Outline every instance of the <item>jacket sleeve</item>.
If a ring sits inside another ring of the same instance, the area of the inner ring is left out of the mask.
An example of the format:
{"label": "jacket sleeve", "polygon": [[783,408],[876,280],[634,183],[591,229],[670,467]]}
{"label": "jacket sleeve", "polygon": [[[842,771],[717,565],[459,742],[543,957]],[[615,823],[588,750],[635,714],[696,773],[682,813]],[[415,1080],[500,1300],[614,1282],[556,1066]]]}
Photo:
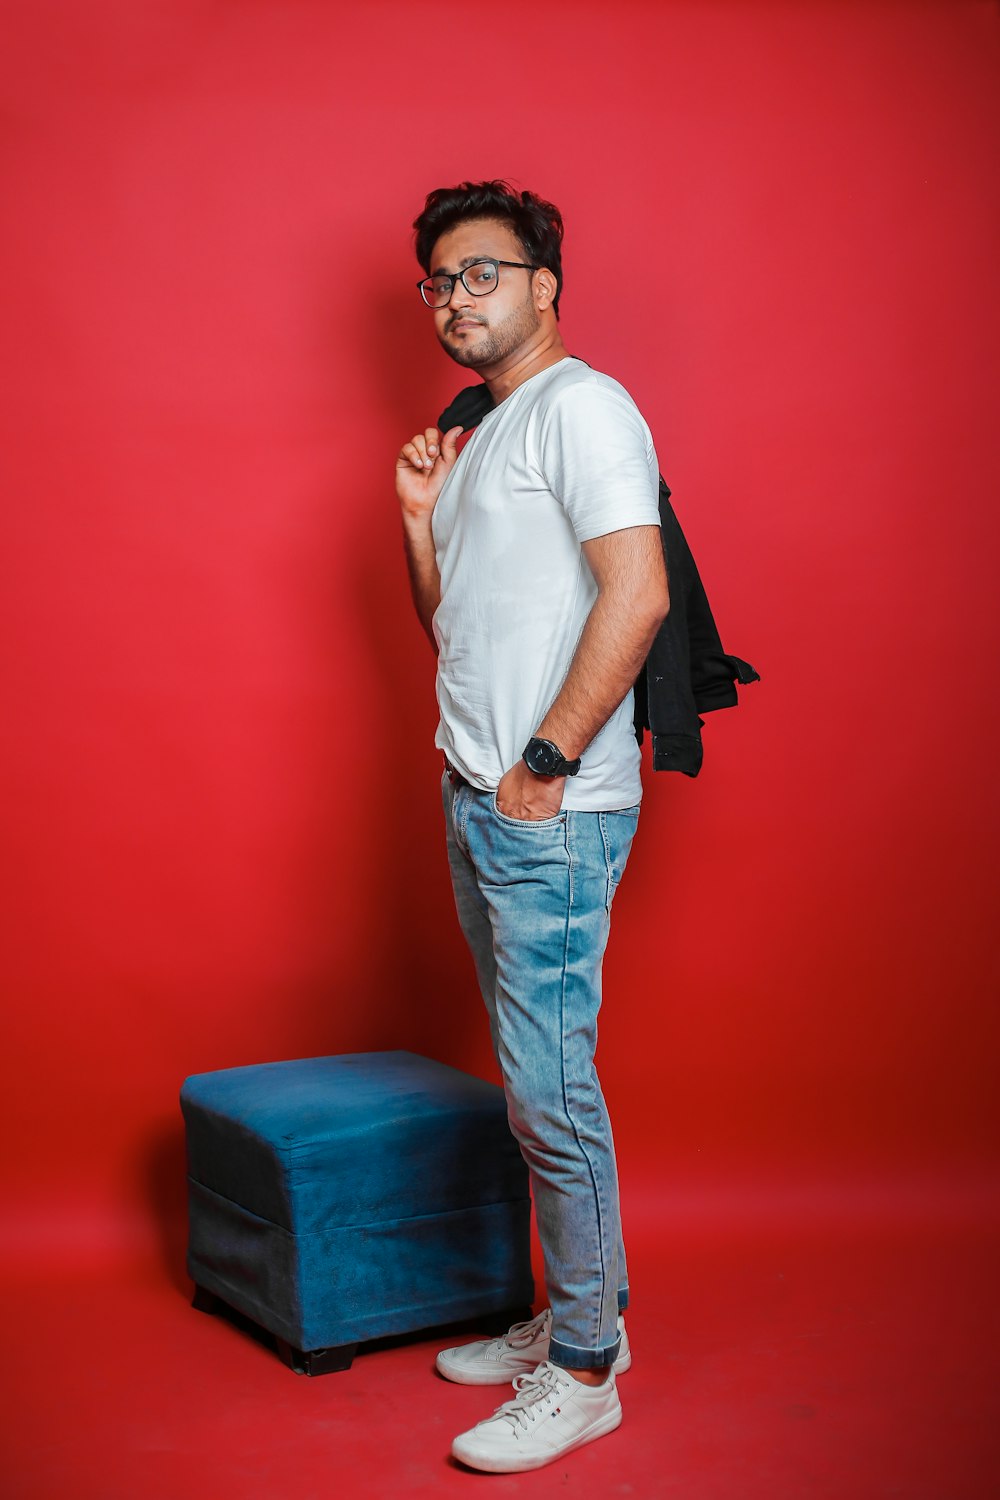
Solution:
{"label": "jacket sleeve", "polygon": [[653,735],[653,770],[676,770],[693,777],[699,774],[703,759],[700,713],[737,705],[738,699],[734,678],[744,683],[759,680],[759,674],[747,663],[724,652],[697,566],[669,500],[671,491],[661,477],[659,507],[671,606],[652,644],[635,690],[635,726],[640,743],[646,727]]}

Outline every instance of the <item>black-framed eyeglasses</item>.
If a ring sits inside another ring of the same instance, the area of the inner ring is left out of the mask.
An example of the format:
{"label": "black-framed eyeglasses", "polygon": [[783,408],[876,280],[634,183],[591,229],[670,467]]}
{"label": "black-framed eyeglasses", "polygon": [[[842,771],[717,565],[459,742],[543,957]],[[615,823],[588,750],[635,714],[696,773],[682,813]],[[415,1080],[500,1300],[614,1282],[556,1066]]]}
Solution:
{"label": "black-framed eyeglasses", "polygon": [[441,308],[449,304],[455,285],[459,279],[470,294],[477,297],[485,296],[494,291],[499,281],[499,267],[504,266],[534,270],[541,269],[537,266],[492,258],[482,258],[464,268],[455,275],[440,274],[428,277],[418,282],[417,287],[425,304],[432,308]]}

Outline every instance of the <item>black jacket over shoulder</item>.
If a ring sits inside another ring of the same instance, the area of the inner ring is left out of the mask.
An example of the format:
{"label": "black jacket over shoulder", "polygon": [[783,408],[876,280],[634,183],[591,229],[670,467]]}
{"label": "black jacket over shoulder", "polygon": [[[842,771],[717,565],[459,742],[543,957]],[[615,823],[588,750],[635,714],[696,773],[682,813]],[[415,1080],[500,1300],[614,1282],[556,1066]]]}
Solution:
{"label": "black jacket over shoulder", "polygon": [[[652,733],[653,770],[673,770],[695,777],[702,767],[701,713],[738,705],[737,685],[760,680],[758,672],[740,657],[725,654],[694,558],[671,505],[669,488],[661,476],[659,490],[659,513],[670,595],[670,609],[657,634],[634,687],[636,736],[641,744],[646,728]],[[442,432],[459,425],[470,432],[495,405],[485,383],[464,388],[441,415],[438,424]]]}

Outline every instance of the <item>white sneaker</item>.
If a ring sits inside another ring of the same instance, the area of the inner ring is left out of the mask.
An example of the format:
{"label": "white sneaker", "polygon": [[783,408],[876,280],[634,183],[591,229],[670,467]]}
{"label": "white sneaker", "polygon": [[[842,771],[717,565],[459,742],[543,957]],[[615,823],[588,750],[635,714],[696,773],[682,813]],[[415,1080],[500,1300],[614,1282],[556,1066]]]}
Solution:
{"label": "white sneaker", "polygon": [[583,1384],[561,1368],[545,1360],[533,1373],[518,1375],[514,1381],[515,1398],[499,1406],[491,1417],[456,1438],[451,1446],[453,1456],[474,1469],[498,1473],[518,1472],[539,1468],[618,1427],[623,1417],[613,1368],[601,1386]]}
{"label": "white sneaker", "polygon": [[[446,1378],[454,1382],[469,1385],[495,1385],[510,1384],[516,1376],[534,1371],[540,1362],[548,1360],[552,1310],[547,1308],[532,1320],[514,1324],[504,1336],[445,1349],[436,1356],[436,1368]],[[619,1354],[612,1366],[616,1375],[630,1369],[632,1358],[623,1316],[619,1315],[618,1329],[622,1336]]]}

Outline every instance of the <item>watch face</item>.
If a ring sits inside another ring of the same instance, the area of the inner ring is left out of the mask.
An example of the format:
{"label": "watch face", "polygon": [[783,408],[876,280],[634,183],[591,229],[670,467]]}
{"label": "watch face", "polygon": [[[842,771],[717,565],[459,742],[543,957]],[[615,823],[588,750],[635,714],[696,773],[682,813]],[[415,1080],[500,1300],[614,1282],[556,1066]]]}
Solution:
{"label": "watch face", "polygon": [[530,746],[529,763],[532,770],[538,774],[546,775],[551,774],[558,758],[554,747],[547,742],[537,741]]}

